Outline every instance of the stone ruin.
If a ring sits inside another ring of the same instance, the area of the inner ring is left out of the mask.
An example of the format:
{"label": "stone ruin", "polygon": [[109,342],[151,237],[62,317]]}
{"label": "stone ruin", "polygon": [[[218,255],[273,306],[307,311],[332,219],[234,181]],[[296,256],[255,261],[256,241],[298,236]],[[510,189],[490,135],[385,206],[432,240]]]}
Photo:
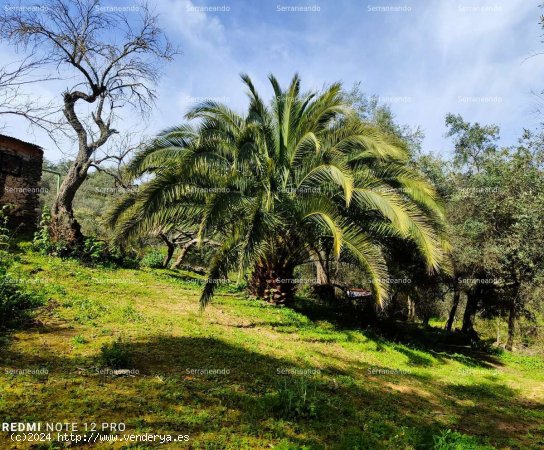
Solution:
{"label": "stone ruin", "polygon": [[41,147],[18,139],[0,134],[0,209],[8,204],[8,229],[21,233],[29,233],[34,231],[37,226],[40,210],[39,196],[41,191],[40,182],[42,174],[43,152]]}

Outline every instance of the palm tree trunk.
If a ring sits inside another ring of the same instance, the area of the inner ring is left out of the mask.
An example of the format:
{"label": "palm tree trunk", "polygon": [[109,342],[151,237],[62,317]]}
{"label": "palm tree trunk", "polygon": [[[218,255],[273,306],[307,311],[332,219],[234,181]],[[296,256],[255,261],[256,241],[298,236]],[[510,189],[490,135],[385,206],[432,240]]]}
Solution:
{"label": "palm tree trunk", "polygon": [[275,305],[288,305],[293,302],[296,288],[296,284],[294,278],[294,267],[288,263],[278,264],[271,263],[268,261],[260,261],[256,266],[249,280],[249,290],[251,294],[264,299]]}

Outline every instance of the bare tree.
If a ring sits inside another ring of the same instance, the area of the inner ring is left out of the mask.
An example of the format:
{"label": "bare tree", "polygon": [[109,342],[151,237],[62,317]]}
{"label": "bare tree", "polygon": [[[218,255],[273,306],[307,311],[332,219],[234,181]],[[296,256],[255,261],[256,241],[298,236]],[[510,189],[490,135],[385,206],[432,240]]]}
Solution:
{"label": "bare tree", "polygon": [[[128,12],[121,8],[101,6],[99,0],[49,0],[39,8],[23,7],[10,8],[0,18],[0,37],[24,51],[46,56],[39,64],[53,67],[64,79],[69,72],[74,83],[62,93],[62,114],[77,143],[77,155],[64,180],[52,209],[51,228],[52,239],[73,248],[79,245],[83,237],[79,225],[74,217],[72,205],[76,193],[86,178],[90,167],[99,165],[94,155],[118,132],[113,125],[119,109],[130,106],[143,115],[147,114],[155,99],[154,87],[158,79],[160,63],[172,59],[176,52],[159,27],[157,16],[152,13],[146,4],[134,7]],[[101,163],[111,158],[100,158]]]}
{"label": "bare tree", "polygon": [[[24,57],[21,61],[15,61],[0,68],[0,117],[15,116],[22,117],[32,125],[44,131],[54,140],[56,132],[61,129],[61,125],[58,121],[57,117],[59,110],[58,105],[51,101],[40,102],[35,96],[28,95],[24,91],[24,86],[41,81],[47,81],[43,78],[34,76],[36,71],[40,68],[42,61],[35,59],[32,55]],[[0,129],[3,128],[4,123],[0,123]],[[46,80],[51,81],[50,76]]]}

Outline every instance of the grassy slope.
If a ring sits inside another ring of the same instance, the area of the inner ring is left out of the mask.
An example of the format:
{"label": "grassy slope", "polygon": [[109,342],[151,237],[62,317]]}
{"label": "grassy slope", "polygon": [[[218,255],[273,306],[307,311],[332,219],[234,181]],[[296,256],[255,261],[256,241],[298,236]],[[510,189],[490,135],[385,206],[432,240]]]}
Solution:
{"label": "grassy slope", "polygon": [[[467,356],[426,351],[380,339],[355,329],[339,329],[324,321],[314,322],[304,315],[288,309],[274,309],[261,302],[226,293],[220,294],[202,316],[198,310],[198,286],[180,279],[176,272],[93,269],[82,267],[75,263],[26,253],[17,266],[41,285],[50,299],[48,307],[37,315],[41,325],[11,334],[0,346],[0,416],[6,421],[125,422],[129,432],[189,433],[190,445],[165,445],[160,448],[311,448],[368,449],[393,448],[432,448],[433,436],[449,428],[465,435],[452,440],[466,443],[454,448],[484,448],[485,443],[501,448],[542,448],[544,444],[544,373],[541,359],[508,355],[495,360],[478,360]],[[97,374],[101,345],[122,339],[124,350],[132,356],[131,367],[140,370],[136,377],[123,377]],[[49,375],[9,375],[3,369],[48,368]],[[277,375],[278,368],[320,369],[319,375]],[[187,369],[230,369],[230,375],[188,375]],[[369,368],[389,368],[410,372],[385,375],[369,373]],[[0,448],[10,448],[10,442],[0,439]],[[112,448],[109,443],[94,448]]]}

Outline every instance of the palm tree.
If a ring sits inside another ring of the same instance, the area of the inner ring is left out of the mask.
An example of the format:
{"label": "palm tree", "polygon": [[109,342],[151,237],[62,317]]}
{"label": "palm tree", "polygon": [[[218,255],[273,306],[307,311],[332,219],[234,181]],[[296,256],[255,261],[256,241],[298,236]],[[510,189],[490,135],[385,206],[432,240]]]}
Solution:
{"label": "palm tree", "polygon": [[203,307],[211,299],[218,279],[234,269],[244,274],[251,270],[250,290],[255,294],[278,303],[287,303],[293,299],[295,288],[294,272],[297,266],[312,259],[325,267],[327,255],[338,262],[343,257],[358,265],[367,275],[375,300],[381,304],[387,297],[387,270],[384,254],[389,242],[401,239],[413,242],[430,272],[438,270],[444,261],[446,245],[443,238],[444,216],[434,190],[409,163],[406,150],[401,142],[360,120],[346,101],[340,84],[334,84],[320,92],[300,93],[300,78],[296,74],[287,89],[282,91],[276,77],[269,77],[275,96],[271,104],[264,103],[247,74],[241,77],[248,90],[249,108],[245,115],[240,115],[220,103],[206,102],[193,108],[186,116],[190,122],[163,132],[135,157],[130,168],[133,177],[150,176],[136,195],[126,197],[110,211],[108,222],[121,240],[148,233],[170,224],[198,230],[198,239],[213,238],[221,243],[211,260],[208,276],[201,298]]}

